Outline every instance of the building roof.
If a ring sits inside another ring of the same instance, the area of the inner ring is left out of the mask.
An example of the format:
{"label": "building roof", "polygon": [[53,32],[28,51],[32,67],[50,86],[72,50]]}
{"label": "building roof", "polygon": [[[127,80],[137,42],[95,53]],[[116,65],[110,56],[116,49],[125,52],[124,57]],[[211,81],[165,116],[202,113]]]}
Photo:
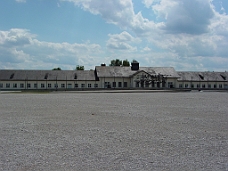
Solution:
{"label": "building roof", "polygon": [[136,74],[143,71],[151,75],[163,75],[169,77],[179,77],[179,76],[173,67],[139,67],[139,70],[131,70],[131,67],[113,66],[107,66],[109,67],[103,66],[96,66],[95,68],[98,77],[131,77]]}
{"label": "building roof", "polygon": [[179,77],[178,81],[228,81],[228,72],[195,72],[179,71],[177,72],[180,77]]}
{"label": "building roof", "polygon": [[95,75],[94,70],[84,70],[86,71],[78,70],[0,70],[0,80],[95,80]]}

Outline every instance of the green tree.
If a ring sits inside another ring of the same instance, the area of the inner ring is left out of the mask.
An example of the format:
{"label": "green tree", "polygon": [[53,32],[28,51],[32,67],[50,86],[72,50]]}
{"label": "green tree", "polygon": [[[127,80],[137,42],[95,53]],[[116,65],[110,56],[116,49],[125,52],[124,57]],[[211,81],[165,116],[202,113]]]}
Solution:
{"label": "green tree", "polygon": [[51,70],[61,70],[61,68],[59,67],[58,68],[54,68]]}
{"label": "green tree", "polygon": [[111,60],[111,64],[110,62],[109,66],[121,66],[122,64],[122,60],[117,59],[115,60]]}
{"label": "green tree", "polygon": [[130,66],[130,64],[128,60],[126,59],[127,60],[123,60],[123,66]]}
{"label": "green tree", "polygon": [[132,63],[138,63],[138,61],[134,59],[133,58]]}
{"label": "green tree", "polygon": [[76,68],[76,70],[84,70],[84,66],[77,65]]}

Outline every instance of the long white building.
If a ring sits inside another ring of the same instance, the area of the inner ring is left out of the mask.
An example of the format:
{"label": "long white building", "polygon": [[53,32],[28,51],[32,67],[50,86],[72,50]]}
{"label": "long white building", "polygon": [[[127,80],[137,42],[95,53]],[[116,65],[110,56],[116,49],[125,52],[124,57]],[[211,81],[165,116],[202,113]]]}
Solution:
{"label": "long white building", "polygon": [[115,66],[96,66],[94,70],[87,70],[83,71],[79,70],[0,70],[0,90],[73,90],[96,89],[102,89],[106,88],[117,89],[175,89],[173,88],[182,89],[211,89],[228,90],[228,72],[193,72],[177,71],[172,67],[139,67],[139,63],[134,62],[131,67]]}

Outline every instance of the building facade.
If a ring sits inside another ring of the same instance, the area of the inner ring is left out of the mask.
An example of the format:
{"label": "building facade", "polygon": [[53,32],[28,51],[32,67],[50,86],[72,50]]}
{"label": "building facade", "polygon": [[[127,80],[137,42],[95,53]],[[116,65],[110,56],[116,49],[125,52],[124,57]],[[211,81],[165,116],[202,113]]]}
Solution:
{"label": "building facade", "polygon": [[116,89],[187,89],[211,89],[228,90],[228,72],[195,72],[177,71],[172,67],[139,67],[139,63],[135,62],[130,67],[116,66],[96,66],[94,70],[87,70],[83,71],[79,70],[13,70],[0,70],[0,91],[7,90],[73,90],[96,89],[103,89],[107,88]]}

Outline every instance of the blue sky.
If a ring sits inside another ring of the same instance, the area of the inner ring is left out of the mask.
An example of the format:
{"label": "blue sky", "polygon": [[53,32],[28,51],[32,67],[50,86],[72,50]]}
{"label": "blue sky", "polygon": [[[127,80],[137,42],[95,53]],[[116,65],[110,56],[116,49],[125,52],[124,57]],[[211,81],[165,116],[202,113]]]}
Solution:
{"label": "blue sky", "polygon": [[165,66],[170,67],[175,67],[176,70],[189,71],[228,71],[228,0],[119,0],[9,0],[0,0],[0,69],[50,69],[57,67],[68,70],[75,69],[76,65],[83,65],[88,70],[103,63],[109,64],[112,59],[127,59],[131,61],[134,59],[140,62],[140,66],[161,67]]}

